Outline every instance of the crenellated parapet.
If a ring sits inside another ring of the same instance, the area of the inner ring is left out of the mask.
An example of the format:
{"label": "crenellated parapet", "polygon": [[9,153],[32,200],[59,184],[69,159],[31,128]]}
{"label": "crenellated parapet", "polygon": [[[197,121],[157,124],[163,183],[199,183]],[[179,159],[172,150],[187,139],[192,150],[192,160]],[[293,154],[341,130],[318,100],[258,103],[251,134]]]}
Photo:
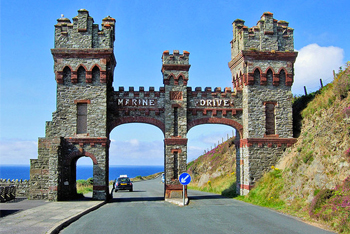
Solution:
{"label": "crenellated parapet", "polygon": [[105,17],[102,21],[102,28],[100,31],[98,25],[94,23],[93,18],[89,16],[89,12],[84,9],[80,9],[77,16],[73,18],[73,24],[69,19],[62,16],[62,17],[57,20],[57,24],[55,26],[55,48],[73,48],[77,49],[86,48],[113,48],[113,43],[115,39],[115,19],[109,16]]}
{"label": "crenellated parapet", "polygon": [[160,87],[159,91],[155,90],[155,87],[150,87],[146,91],[144,87],[140,87],[137,91],[133,86],[126,89],[120,86],[118,90],[113,92],[109,98],[108,107],[109,116],[110,122],[109,129],[110,131],[117,126],[122,124],[135,122],[148,123],[156,126],[164,132],[164,115],[165,91],[165,87]]}
{"label": "crenellated parapet", "polygon": [[289,23],[285,21],[278,21],[273,18],[273,14],[269,12],[264,12],[257,24],[257,25],[250,28],[244,25],[245,20],[237,19],[232,23],[233,27],[233,39],[231,42],[231,55],[234,56],[242,50],[270,51],[294,51],[294,46],[293,33],[294,29],[288,27]]}
{"label": "crenellated parapet", "polygon": [[181,84],[186,86],[189,77],[188,74],[191,65],[189,63],[189,55],[190,53],[186,51],[183,51],[183,54],[180,54],[178,50],[173,50],[173,54],[169,54],[169,50],[167,50],[163,52],[162,59],[162,63],[163,83],[166,84],[171,84],[176,85]]}
{"label": "crenellated parapet", "polygon": [[241,119],[242,113],[242,94],[241,90],[233,90],[229,87],[224,88],[223,90],[219,87],[215,87],[213,91],[211,87],[206,87],[203,91],[200,87],[196,87],[193,91],[191,87],[187,87],[188,103],[188,112],[187,116],[188,120],[188,130],[193,127],[200,124],[216,123],[228,125],[233,126],[240,131],[242,130],[242,123]]}
{"label": "crenellated parapet", "polygon": [[273,14],[269,12],[265,12],[261,17],[256,26],[249,28],[245,26],[243,20],[238,19],[233,22],[233,39],[231,42],[231,60],[228,65],[231,71],[233,87],[237,89],[241,89],[245,86],[250,85],[292,87],[294,72],[293,67],[298,52],[294,52],[294,48],[293,29],[289,27],[289,23],[285,21],[278,21],[273,18]]}

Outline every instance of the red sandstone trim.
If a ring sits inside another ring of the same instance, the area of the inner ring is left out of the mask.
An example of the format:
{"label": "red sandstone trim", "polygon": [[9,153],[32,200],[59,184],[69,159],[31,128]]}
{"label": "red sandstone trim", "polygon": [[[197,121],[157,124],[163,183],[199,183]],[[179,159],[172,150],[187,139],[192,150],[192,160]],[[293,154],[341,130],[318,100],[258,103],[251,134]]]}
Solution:
{"label": "red sandstone trim", "polygon": [[112,48],[106,49],[102,49],[92,48],[88,49],[86,48],[82,49],[68,48],[54,48],[56,49],[51,49],[51,52],[55,59],[56,58],[101,58],[101,56],[105,58],[112,57],[115,61],[114,56],[113,50]]}
{"label": "red sandstone trim", "polygon": [[228,64],[231,69],[239,64],[239,61],[243,59],[246,60],[277,60],[295,62],[298,52],[287,52],[277,51],[274,53],[272,53],[268,51],[250,51],[246,50],[248,51],[243,51],[240,53],[234,58]]}
{"label": "red sandstone trim", "polygon": [[85,100],[74,100],[74,104],[91,104],[91,100],[87,99]]}
{"label": "red sandstone trim", "polygon": [[98,185],[95,186],[94,184],[93,189],[93,190],[102,191],[106,190],[106,186],[96,186]]}
{"label": "red sandstone trim", "polygon": [[183,185],[179,184],[166,184],[165,187],[166,190],[181,190],[183,189]]}
{"label": "red sandstone trim", "polygon": [[179,154],[183,151],[181,149],[172,149],[171,152],[172,154],[177,153]]}
{"label": "red sandstone trim", "polygon": [[182,107],[181,104],[177,104],[179,103],[175,104],[172,104],[172,108],[176,108],[174,107],[181,108]]}
{"label": "red sandstone trim", "polygon": [[242,136],[243,130],[243,126],[237,122],[233,120],[225,118],[210,117],[208,118],[204,118],[196,119],[188,123],[187,130],[188,131],[193,127],[198,125],[205,124],[223,124],[231,126],[237,130],[239,133],[241,138]]}
{"label": "red sandstone trim", "polygon": [[186,138],[167,138],[165,139],[164,140],[164,144],[167,145],[187,145],[188,139]]}
{"label": "red sandstone trim", "polygon": [[[183,85],[187,85],[188,79],[189,78],[187,78],[181,73],[177,76],[175,76],[172,72],[169,76],[164,79],[163,80],[163,84],[168,85],[170,84],[170,79],[173,78],[174,80],[174,85],[178,85],[179,84],[179,80],[181,76],[183,80]],[[173,68],[172,70],[174,70]]]}
{"label": "red sandstone trim", "polygon": [[[147,123],[155,126],[159,128],[163,133],[164,135],[165,131],[165,124],[161,121],[157,119],[151,117],[135,116],[130,116],[126,117],[118,118],[112,122],[109,126],[109,132],[110,132],[116,127],[123,124],[130,123]],[[155,111],[158,112],[156,111],[160,109],[156,109]],[[148,109],[151,110],[153,109]]]}
{"label": "red sandstone trim", "polygon": [[189,71],[191,65],[187,64],[163,64],[162,67],[162,72],[166,71],[164,70],[168,70],[185,71]]}
{"label": "red sandstone trim", "polygon": [[98,163],[96,157],[92,154],[82,149],[78,150],[80,151],[74,151],[68,155],[65,159],[65,165],[70,165],[72,160],[73,160],[73,159],[78,157],[79,158],[82,156],[86,156],[91,158],[93,162],[94,165],[97,165]]}
{"label": "red sandstone trim", "polygon": [[240,184],[240,188],[243,189],[250,190],[255,186],[249,185],[248,185]]}
{"label": "red sandstone trim", "polygon": [[96,137],[98,138],[92,137],[86,138],[82,137],[78,137],[74,138],[72,137],[68,137],[70,138],[65,138],[66,141],[75,144],[81,144],[79,143],[88,144],[92,144],[90,143],[99,144],[108,144],[109,142],[108,138],[104,137]]}
{"label": "red sandstone trim", "polygon": [[271,147],[274,145],[278,146],[276,147],[281,147],[284,143],[288,147],[292,146],[297,140],[296,138],[248,138],[246,139],[241,139],[240,142],[240,147],[250,147],[257,143],[258,147],[262,147],[264,143],[265,144],[269,147]]}

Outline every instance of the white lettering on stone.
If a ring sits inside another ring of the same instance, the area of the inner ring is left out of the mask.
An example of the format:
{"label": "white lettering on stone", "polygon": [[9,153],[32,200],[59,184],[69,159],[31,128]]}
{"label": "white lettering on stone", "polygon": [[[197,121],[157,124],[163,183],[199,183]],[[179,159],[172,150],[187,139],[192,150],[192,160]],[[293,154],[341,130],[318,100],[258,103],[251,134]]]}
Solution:
{"label": "white lettering on stone", "polygon": [[125,100],[121,99],[118,99],[118,104],[116,105],[121,105],[122,107],[124,102],[123,101]]}
{"label": "white lettering on stone", "polygon": [[117,101],[117,105],[120,106],[155,106],[156,104],[156,100],[154,99],[126,99],[118,98]]}
{"label": "white lettering on stone", "polygon": [[234,106],[234,102],[229,99],[210,99],[204,100],[206,99],[201,99],[195,104],[203,107],[207,106],[208,107],[225,107]]}
{"label": "white lettering on stone", "polygon": [[229,100],[224,100],[224,106],[227,107],[229,106]]}

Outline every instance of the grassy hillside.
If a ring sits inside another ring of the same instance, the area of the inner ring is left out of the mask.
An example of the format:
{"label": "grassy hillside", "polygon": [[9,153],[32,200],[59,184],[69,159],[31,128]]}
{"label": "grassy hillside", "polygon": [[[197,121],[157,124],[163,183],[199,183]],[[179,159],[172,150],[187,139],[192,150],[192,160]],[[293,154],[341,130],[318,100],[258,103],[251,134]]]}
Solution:
{"label": "grassy hillside", "polygon": [[[350,68],[344,71],[340,71],[333,83],[329,84],[318,92],[298,98],[294,101],[293,114],[295,122],[294,136],[299,138],[297,143],[287,150],[277,165],[273,166],[270,172],[266,173],[251,192],[246,197],[237,197],[237,199],[272,208],[300,217],[305,220],[324,224],[340,233],[350,233],[350,97],[349,93],[350,87]],[[235,163],[233,158],[225,154],[233,153],[232,138],[228,143],[228,151],[221,156],[216,148],[213,154],[205,154],[189,165],[189,173],[195,171],[195,188],[210,191],[225,195],[224,191],[231,190],[228,195],[232,197],[232,192],[235,185],[235,176],[229,177],[230,173],[234,174]],[[218,177],[218,168],[211,165],[221,165],[221,168],[226,168]],[[227,168],[233,165],[231,170]]]}
{"label": "grassy hillside", "polygon": [[233,197],[235,195],[236,179],[235,173],[236,169],[236,156],[235,151],[234,138],[230,138],[225,142],[219,145],[210,151],[199,157],[195,160],[189,163],[187,167],[188,169],[188,173],[191,174],[192,180],[189,186],[190,189],[198,189],[204,191],[211,192],[224,195],[229,197]]}

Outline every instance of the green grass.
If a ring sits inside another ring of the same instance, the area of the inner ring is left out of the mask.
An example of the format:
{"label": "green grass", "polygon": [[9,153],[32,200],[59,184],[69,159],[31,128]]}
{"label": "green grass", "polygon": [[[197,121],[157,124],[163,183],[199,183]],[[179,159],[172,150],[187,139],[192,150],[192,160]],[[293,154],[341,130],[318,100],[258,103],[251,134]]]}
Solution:
{"label": "green grass", "polygon": [[80,194],[85,194],[93,191],[93,180],[94,179],[90,178],[86,180],[77,180],[76,183],[77,193]]}
{"label": "green grass", "polygon": [[259,181],[256,185],[249,193],[247,196],[241,196],[237,197],[237,199],[257,205],[276,209],[280,210],[285,208],[285,202],[279,198],[282,190],[283,190],[283,184],[282,171],[274,167],[270,172],[266,173]]}
{"label": "green grass", "polygon": [[231,198],[236,196],[235,189],[236,191],[236,178],[234,173],[229,173],[231,174],[224,175],[214,178],[209,181],[204,185],[200,187],[195,184],[190,184],[188,185],[188,189],[198,190],[201,191],[213,193],[222,195],[226,197],[230,197]]}

